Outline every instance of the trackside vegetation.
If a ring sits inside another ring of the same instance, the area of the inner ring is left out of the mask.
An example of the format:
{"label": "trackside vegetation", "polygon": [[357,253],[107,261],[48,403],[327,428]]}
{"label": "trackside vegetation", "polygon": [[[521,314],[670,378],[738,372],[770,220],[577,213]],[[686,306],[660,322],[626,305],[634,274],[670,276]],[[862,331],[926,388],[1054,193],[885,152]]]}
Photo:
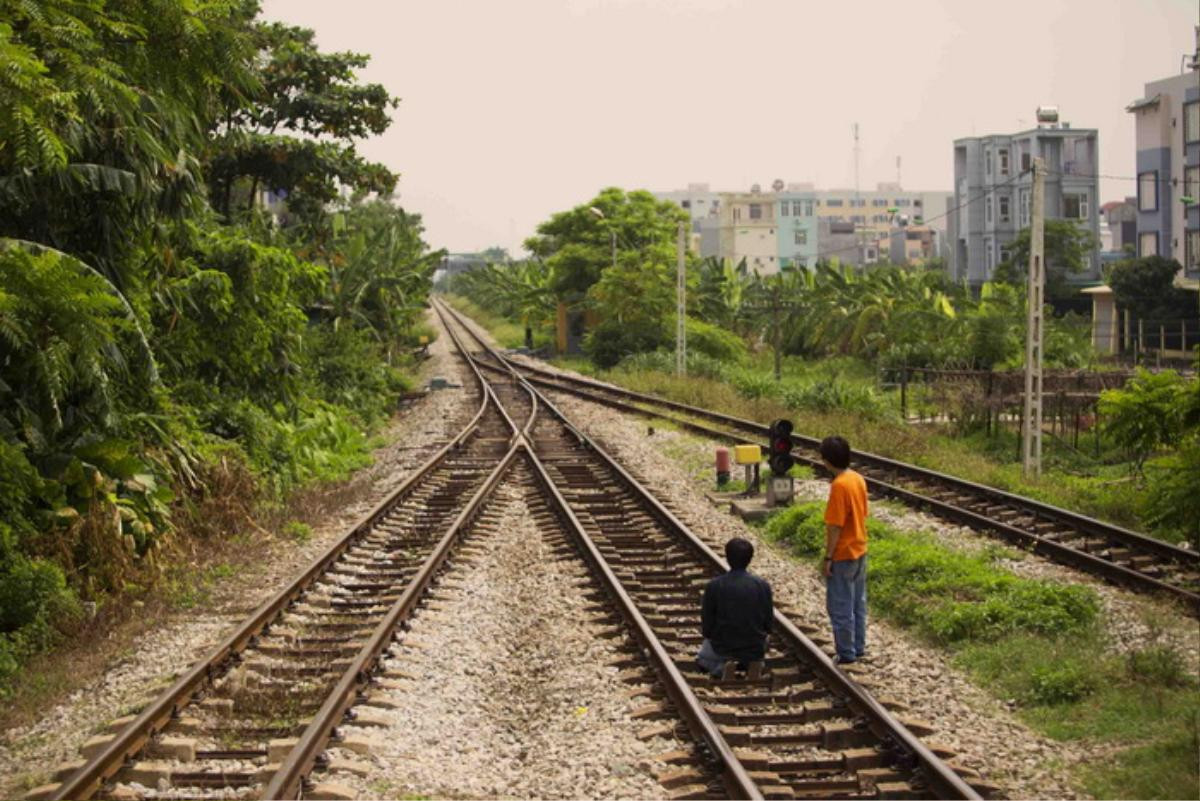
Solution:
{"label": "trackside vegetation", "polygon": [[[1118,752],[1108,764],[1085,766],[1078,777],[1083,787],[1100,798],[1194,798],[1197,787],[1196,743],[1200,730],[1200,697],[1197,678],[1189,673],[1179,652],[1162,641],[1120,655],[1108,646],[1100,622],[1100,600],[1089,587],[1019,577],[1005,567],[1005,561],[1021,557],[1005,548],[990,546],[971,554],[942,544],[931,534],[904,532],[875,519],[868,521],[870,542],[870,583],[868,602],[872,613],[911,631],[933,647],[941,647],[999,701],[1015,709],[1025,721],[1051,738],[1084,744],[1135,743],[1139,746]],[[806,503],[778,512],[764,527],[765,536],[815,564],[824,547],[823,503]]]}
{"label": "trackside vegetation", "polygon": [[256,0],[158,0],[142,3],[51,0],[35,3],[0,1],[0,300],[0,698],[23,660],[83,625],[83,609],[103,615],[112,602],[169,579],[179,556],[202,542],[256,529],[250,516],[303,487],[338,479],[369,461],[370,438],[410,385],[417,339],[432,334],[421,321],[432,273],[441,256],[424,243],[421,220],[388,199],[398,176],[358,155],[357,141],[386,130],[396,101],[384,87],[357,80],[365,55],[318,51],[312,31],[261,20]]}

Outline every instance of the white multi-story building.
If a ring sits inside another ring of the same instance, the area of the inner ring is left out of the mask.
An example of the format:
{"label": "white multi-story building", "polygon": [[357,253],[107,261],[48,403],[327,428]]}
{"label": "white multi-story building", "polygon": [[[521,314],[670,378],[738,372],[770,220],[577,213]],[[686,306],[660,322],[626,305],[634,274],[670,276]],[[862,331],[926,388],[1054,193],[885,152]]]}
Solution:
{"label": "white multi-story building", "polygon": [[[811,266],[820,260],[834,260],[858,265],[889,261],[889,257],[908,257],[908,263],[921,263],[946,254],[946,215],[952,192],[903,190],[898,183],[882,183],[873,190],[857,191],[850,189],[819,190],[809,183],[785,183],[776,179],[770,191],[763,191],[756,185],[748,192],[712,192],[707,184],[689,184],[688,189],[653,193],[660,199],[672,201],[690,212],[701,255],[722,257],[737,262],[745,258],[748,266],[766,275],[797,263]],[[892,244],[897,226],[918,226],[930,233],[922,237],[923,248],[896,248]]]}

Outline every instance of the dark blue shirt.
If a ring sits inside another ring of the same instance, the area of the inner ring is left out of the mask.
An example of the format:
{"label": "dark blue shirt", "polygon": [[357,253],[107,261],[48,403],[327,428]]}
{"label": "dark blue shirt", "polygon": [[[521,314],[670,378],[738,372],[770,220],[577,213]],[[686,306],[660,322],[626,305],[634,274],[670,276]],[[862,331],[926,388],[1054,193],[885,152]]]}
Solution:
{"label": "dark blue shirt", "polygon": [[704,637],[710,640],[715,651],[723,657],[742,660],[759,660],[764,657],[766,640],[773,618],[772,591],[767,581],[742,569],[730,571],[710,581],[704,591],[702,607],[702,632]]}

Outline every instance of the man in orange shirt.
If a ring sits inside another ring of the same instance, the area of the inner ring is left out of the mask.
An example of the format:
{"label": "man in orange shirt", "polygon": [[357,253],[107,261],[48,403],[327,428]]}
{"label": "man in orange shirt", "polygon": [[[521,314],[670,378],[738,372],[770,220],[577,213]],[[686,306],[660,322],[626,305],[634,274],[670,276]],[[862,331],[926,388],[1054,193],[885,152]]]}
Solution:
{"label": "man in orange shirt", "polygon": [[848,441],[839,436],[830,436],[821,441],[820,452],[824,465],[834,474],[824,517],[826,532],[823,572],[827,580],[827,607],[833,631],[836,651],[835,662],[841,664],[852,663],[864,657],[866,648],[866,593],[867,547],[866,519],[868,511],[866,483],[862,476],[849,468],[851,450]]}

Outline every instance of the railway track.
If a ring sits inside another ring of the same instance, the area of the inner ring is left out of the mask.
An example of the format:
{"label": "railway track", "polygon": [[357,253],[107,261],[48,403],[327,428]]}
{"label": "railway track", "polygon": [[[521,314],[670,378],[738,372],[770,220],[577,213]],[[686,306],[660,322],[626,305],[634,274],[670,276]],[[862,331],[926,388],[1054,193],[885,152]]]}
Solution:
{"label": "railway track", "polygon": [[[1036,554],[1129,587],[1174,599],[1191,615],[1200,617],[1200,554],[1124,528],[1025,497],[859,450],[855,455],[855,468],[865,476],[872,494],[892,498],[997,537]],[[769,434],[767,425],[624,389],[591,379],[571,376],[520,361],[511,363],[528,382],[542,389],[565,393],[629,413],[661,419],[718,441],[739,442],[749,439],[765,441]],[[793,434],[797,460],[821,474],[825,472],[818,455],[820,439]],[[492,371],[502,369],[492,362],[482,365]]]}
{"label": "railway track", "polygon": [[504,364],[496,353],[473,359],[448,319],[446,323],[475,377],[480,407],[461,432],[286,588],[268,601],[220,645],[112,737],[93,744],[87,759],[42,798],[207,796],[297,798],[313,791],[309,775],[332,766],[326,749],[352,744],[348,732],[370,703],[384,664],[411,619],[478,536],[486,535],[498,487],[518,485],[540,500],[529,507],[546,536],[568,542],[596,580],[596,602],[611,610],[625,637],[621,674],[644,704],[635,716],[691,745],[668,756],[674,768],[657,778],[677,798],[929,797],[978,799],[979,793],[817,648],[800,630],[778,611],[764,675],[717,683],[691,668],[699,642],[699,596],[705,582],[725,569],[722,560],[514,371],[486,381],[476,363]]}
{"label": "railway track", "polygon": [[[678,797],[976,797],[978,793],[925,746],[905,726],[838,667],[786,616],[777,610],[764,673],[756,678],[743,674],[728,682],[717,682],[692,667],[700,645],[699,598],[707,581],[726,570],[722,560],[603,450],[574,427],[544,396],[529,432],[534,473],[595,574],[632,629],[640,648],[622,665],[647,701],[635,714],[678,734],[683,727],[703,748],[707,760],[681,756],[679,769],[664,779],[684,791]],[[456,313],[439,305],[444,321],[448,315],[474,339],[485,358],[500,369],[505,364]]]}

